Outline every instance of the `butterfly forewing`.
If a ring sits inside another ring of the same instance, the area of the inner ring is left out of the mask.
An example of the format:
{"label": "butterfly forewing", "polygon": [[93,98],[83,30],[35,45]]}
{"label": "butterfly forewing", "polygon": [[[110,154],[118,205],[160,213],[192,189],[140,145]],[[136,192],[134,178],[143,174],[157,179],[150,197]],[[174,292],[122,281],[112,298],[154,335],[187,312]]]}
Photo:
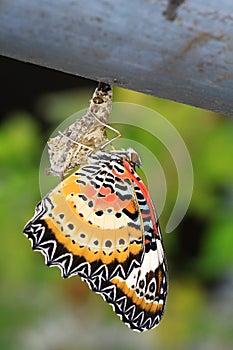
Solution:
{"label": "butterfly forewing", "polygon": [[138,205],[131,187],[131,183],[124,172],[124,167],[114,160],[109,159],[104,161],[83,166],[76,172],[63,181],[43,199],[37,207],[35,216],[26,226],[25,233],[32,241],[34,249],[41,250],[44,254],[48,265],[60,265],[64,278],[76,274],[86,278],[91,278],[99,275],[101,270],[102,277],[106,280],[118,275],[125,279],[133,268],[140,266],[144,252],[142,222]]}

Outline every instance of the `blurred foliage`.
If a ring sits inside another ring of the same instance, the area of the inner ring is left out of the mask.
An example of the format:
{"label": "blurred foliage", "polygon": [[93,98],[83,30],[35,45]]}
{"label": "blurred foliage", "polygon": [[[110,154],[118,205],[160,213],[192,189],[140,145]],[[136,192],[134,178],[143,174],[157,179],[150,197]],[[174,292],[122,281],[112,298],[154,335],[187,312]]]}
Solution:
{"label": "blurred foliage", "polygon": [[[182,136],[191,156],[194,173],[194,185],[193,194],[189,209],[183,221],[173,233],[164,236],[170,274],[170,288],[165,316],[160,326],[153,331],[143,334],[135,334],[124,326],[99,296],[89,292],[88,287],[77,278],[62,280],[58,269],[49,269],[44,266],[43,257],[31,250],[30,244],[22,234],[23,227],[28,219],[33,215],[34,208],[40,197],[38,182],[40,157],[49,135],[66,117],[88,106],[92,91],[71,91],[43,96],[36,102],[37,114],[42,115],[47,127],[42,128],[37,119],[23,111],[18,111],[6,116],[0,128],[0,200],[1,236],[2,248],[0,256],[0,276],[1,280],[0,299],[1,318],[0,325],[0,348],[4,350],[27,349],[41,350],[106,349],[185,349],[231,349],[233,345],[233,297],[232,293],[233,279],[233,257],[232,253],[233,241],[233,122],[224,116],[168,101],[121,89],[114,88],[114,101],[124,101],[142,105],[157,111],[171,122]],[[161,225],[163,229],[170,212],[169,203],[173,202],[177,189],[175,169],[165,149],[148,134],[142,135],[141,130],[129,128],[123,132],[126,138],[139,139],[144,145],[154,143],[155,154],[166,171],[168,190],[165,209],[161,217]]]}

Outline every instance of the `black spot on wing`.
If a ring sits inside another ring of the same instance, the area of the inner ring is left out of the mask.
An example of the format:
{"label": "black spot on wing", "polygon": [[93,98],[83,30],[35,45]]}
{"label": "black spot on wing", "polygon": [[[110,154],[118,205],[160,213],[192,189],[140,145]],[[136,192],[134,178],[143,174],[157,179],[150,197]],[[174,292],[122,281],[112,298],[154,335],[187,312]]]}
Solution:
{"label": "black spot on wing", "polygon": [[137,210],[133,212],[128,211],[125,207],[122,211],[124,214],[128,216],[131,220],[135,221],[138,217],[139,213],[138,214],[138,210]]}

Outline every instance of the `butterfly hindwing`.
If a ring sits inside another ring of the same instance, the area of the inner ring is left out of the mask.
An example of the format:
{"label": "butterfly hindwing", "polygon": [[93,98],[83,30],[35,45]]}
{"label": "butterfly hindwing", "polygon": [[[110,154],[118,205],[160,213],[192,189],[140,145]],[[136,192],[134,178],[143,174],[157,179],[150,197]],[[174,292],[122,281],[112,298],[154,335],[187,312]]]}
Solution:
{"label": "butterfly hindwing", "polygon": [[135,194],[140,207],[140,213],[143,223],[143,230],[145,238],[145,252],[141,265],[133,270],[125,280],[118,275],[109,281],[105,281],[98,289],[98,279],[86,281],[90,288],[101,295],[112,306],[114,310],[120,317],[131,329],[141,332],[156,327],[159,323],[163,315],[166,301],[168,284],[167,277],[167,270],[160,228],[152,201],[146,188],[142,181],[136,173],[131,167],[129,163],[125,163],[125,168],[129,171]]}

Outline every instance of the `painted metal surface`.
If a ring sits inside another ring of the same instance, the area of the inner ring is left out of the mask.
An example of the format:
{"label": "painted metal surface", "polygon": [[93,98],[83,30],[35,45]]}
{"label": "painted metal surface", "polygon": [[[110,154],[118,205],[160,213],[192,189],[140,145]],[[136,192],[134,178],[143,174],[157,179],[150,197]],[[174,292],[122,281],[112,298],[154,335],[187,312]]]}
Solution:
{"label": "painted metal surface", "polygon": [[233,4],[232,0],[192,1],[186,1],[177,9],[177,18],[173,21],[167,20],[163,13],[168,5],[166,0],[135,0],[131,2],[104,0],[95,1],[55,0],[35,2],[24,0],[3,0],[0,4],[0,54],[10,57],[96,80],[105,81],[112,84],[208,109],[233,116]]}

